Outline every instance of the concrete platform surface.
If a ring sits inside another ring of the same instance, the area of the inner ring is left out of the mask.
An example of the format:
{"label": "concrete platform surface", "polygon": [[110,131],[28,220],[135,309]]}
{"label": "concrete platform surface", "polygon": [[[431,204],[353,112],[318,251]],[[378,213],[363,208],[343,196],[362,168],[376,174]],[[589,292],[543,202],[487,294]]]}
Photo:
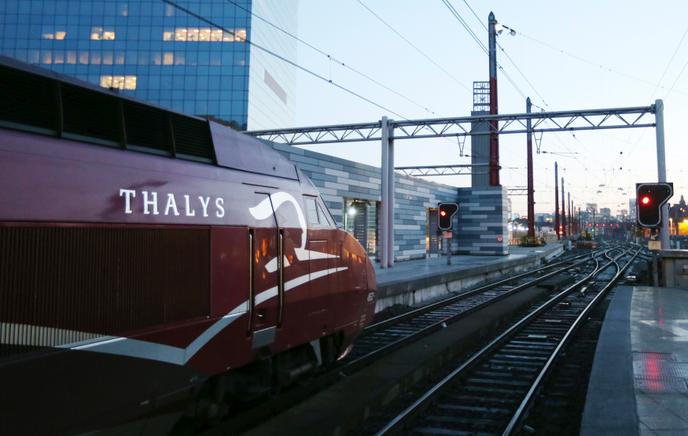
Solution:
{"label": "concrete platform surface", "polygon": [[505,256],[497,255],[493,256],[477,255],[452,255],[451,259],[452,265],[447,265],[446,256],[397,262],[391,268],[381,269],[379,263],[375,263],[375,268],[378,286],[388,286],[395,283],[435,276],[488,265],[502,264],[531,257],[545,257],[561,250],[562,244],[558,243],[551,243],[541,247],[509,247],[510,254]]}
{"label": "concrete platform surface", "polygon": [[580,434],[588,435],[611,434],[644,435],[688,435],[688,289],[620,286],[611,303],[601,332],[591,375]]}
{"label": "concrete platform surface", "polygon": [[506,256],[460,255],[452,256],[452,264],[448,266],[446,257],[439,257],[398,262],[392,268],[382,269],[376,265],[377,286],[376,301],[376,313],[394,305],[417,306],[429,303],[445,297],[450,293],[459,293],[480,284],[501,279],[506,276],[539,266],[544,260],[549,259],[563,252],[563,246],[559,244],[549,244],[541,247],[511,247],[511,254]]}

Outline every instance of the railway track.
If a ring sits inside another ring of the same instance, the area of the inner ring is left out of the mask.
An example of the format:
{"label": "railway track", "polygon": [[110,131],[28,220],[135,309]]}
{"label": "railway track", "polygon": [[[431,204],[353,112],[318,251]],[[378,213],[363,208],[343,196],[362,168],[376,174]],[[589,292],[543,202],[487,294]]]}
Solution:
{"label": "railway track", "polygon": [[582,324],[590,310],[600,301],[639,253],[610,248],[603,256],[595,258],[595,268],[558,294],[524,317],[422,395],[419,399],[386,424],[377,434],[382,435],[401,433],[428,434],[512,434],[519,431],[533,399],[577,328]]}
{"label": "railway track", "polygon": [[368,326],[357,340],[352,351],[344,360],[338,371],[347,374],[353,372],[392,351],[442,329],[475,311],[509,296],[547,281],[563,274],[569,274],[586,263],[591,258],[602,252],[598,251],[568,258],[561,261],[474,288],[459,294]]}
{"label": "railway track", "polygon": [[312,379],[302,382],[298,386],[283,393],[278,397],[268,402],[260,401],[260,407],[250,407],[232,416],[221,427],[235,433],[247,428],[271,415],[278,413],[329,385],[337,381],[343,376],[349,375],[393,351],[427,336],[468,315],[516,293],[538,285],[545,286],[547,281],[559,278],[556,282],[560,284],[573,279],[572,271],[582,269],[596,256],[602,255],[600,250],[566,258],[548,265],[508,277],[499,281],[480,286],[457,295],[385,320],[369,326],[357,340],[353,352],[344,359],[337,367]]}

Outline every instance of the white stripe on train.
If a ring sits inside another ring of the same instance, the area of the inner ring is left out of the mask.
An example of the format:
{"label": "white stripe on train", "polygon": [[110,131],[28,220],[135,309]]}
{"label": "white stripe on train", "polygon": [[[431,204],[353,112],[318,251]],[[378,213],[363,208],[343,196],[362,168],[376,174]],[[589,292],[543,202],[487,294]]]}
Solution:
{"label": "white stripe on train", "polygon": [[[48,327],[6,323],[0,323],[0,343],[12,345],[51,346],[58,348],[118,355],[153,360],[180,365],[184,365],[202,348],[213,338],[236,320],[248,312],[248,301],[245,301],[214,323],[185,348],[178,347],[130,338],[111,336],[103,336],[93,333]],[[316,279],[345,270],[349,267],[338,267],[303,275],[285,282],[285,292]],[[276,286],[257,294],[256,299],[256,306],[277,296]],[[64,343],[60,338],[64,339],[81,338],[88,338],[76,342]],[[47,342],[44,338],[50,338]]]}

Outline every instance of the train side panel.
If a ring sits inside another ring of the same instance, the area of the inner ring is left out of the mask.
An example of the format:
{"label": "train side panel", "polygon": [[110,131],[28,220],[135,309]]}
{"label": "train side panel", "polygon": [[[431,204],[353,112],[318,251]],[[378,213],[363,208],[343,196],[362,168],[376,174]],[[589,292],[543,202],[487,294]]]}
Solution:
{"label": "train side panel", "polygon": [[[28,411],[42,409],[46,418],[30,430],[72,432],[100,428],[148,414],[195,395],[208,378],[336,334],[339,346],[345,348],[372,317],[374,274],[360,244],[326,220],[310,222],[304,196],[317,198],[317,191],[293,180],[272,178],[267,188],[264,176],[83,144],[71,141],[0,129],[0,252],[3,261],[0,267],[0,379],[9,394],[2,397],[3,426],[29,421]],[[80,410],[81,419],[76,423],[60,406]],[[59,402],[67,391],[74,402]],[[36,400],[35,392],[47,392]]]}

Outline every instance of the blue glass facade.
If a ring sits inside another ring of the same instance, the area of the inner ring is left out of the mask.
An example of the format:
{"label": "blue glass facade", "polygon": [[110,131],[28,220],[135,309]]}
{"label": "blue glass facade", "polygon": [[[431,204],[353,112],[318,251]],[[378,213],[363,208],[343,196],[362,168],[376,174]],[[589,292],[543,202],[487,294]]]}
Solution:
{"label": "blue glass facade", "polygon": [[[247,128],[249,107],[250,46],[246,41],[251,35],[251,10],[254,2],[250,0],[217,0],[177,1],[179,5],[220,25],[220,29],[160,0],[113,1],[109,0],[1,0],[0,5],[0,53],[8,56],[105,87],[117,89],[121,93],[178,111],[196,115],[211,115],[231,122],[241,129]],[[292,90],[292,84],[279,84],[263,81],[286,94]]]}

